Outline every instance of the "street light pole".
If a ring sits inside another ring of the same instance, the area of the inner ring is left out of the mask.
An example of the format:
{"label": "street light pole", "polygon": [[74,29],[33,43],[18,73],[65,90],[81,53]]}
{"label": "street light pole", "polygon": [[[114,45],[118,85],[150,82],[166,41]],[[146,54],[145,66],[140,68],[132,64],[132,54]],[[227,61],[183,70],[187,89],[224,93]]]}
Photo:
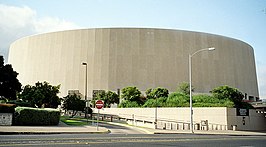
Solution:
{"label": "street light pole", "polygon": [[85,118],[87,119],[87,123],[88,123],[87,110],[88,112],[87,107],[87,102],[88,104],[87,99],[87,64],[88,63],[84,62],[81,64],[85,66],[85,71],[86,69],[85,74]]}
{"label": "street light pole", "polygon": [[157,109],[158,106],[156,94],[155,95],[156,102],[155,115],[155,128],[156,130],[158,125],[157,122],[157,117],[158,113],[157,115],[158,107]]}
{"label": "street light pole", "polygon": [[193,117],[192,102],[192,74],[191,65],[192,67],[191,63],[191,59],[192,57],[190,53],[189,55],[189,85],[190,99],[190,127],[191,133],[194,133],[193,128]]}
{"label": "street light pole", "polygon": [[189,83],[190,99],[190,127],[191,133],[194,133],[193,124],[193,116],[192,101],[192,57],[196,54],[202,51],[211,51],[216,49],[213,47],[209,47],[211,48],[207,48],[201,49],[197,51],[192,54],[189,54]]}

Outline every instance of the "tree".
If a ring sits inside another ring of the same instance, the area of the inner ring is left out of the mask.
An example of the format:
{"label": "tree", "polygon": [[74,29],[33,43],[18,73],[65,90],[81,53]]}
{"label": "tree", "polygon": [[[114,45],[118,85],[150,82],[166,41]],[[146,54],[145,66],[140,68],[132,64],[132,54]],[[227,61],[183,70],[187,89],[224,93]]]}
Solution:
{"label": "tree", "polygon": [[107,91],[99,91],[96,95],[96,99],[95,97],[92,103],[95,103],[95,100],[103,100],[104,102],[104,107],[106,107],[110,108],[111,106],[111,104],[117,103],[118,105],[119,101],[119,97],[118,94],[114,93],[116,92],[109,91],[105,92]]}
{"label": "tree", "polygon": [[145,93],[146,93],[147,99],[153,99],[160,98],[164,97],[162,98],[167,98],[169,93],[168,89],[159,87],[158,87],[154,89],[147,89]]}
{"label": "tree", "polygon": [[222,86],[220,86],[216,88],[214,88],[211,92],[213,96],[219,99],[228,99],[234,102],[236,108],[237,107],[241,107],[242,105],[242,101],[244,97],[244,96],[238,89],[230,87],[226,85]]}
{"label": "tree", "polygon": [[126,87],[122,89],[122,93],[121,98],[125,100],[134,101],[139,102],[140,100],[141,93],[139,89],[136,87]]}
{"label": "tree", "polygon": [[66,110],[72,110],[73,112],[71,116],[72,117],[74,117],[77,113],[79,111],[84,111],[85,109],[86,102],[83,100],[81,100],[81,97],[76,94],[72,94],[74,95],[66,95],[68,96],[64,97],[63,102],[63,109]]}
{"label": "tree", "polygon": [[0,56],[0,97],[2,97],[6,98],[10,100],[15,100],[17,95],[21,90],[21,84],[17,78],[18,73],[17,72],[13,70],[12,66],[8,64],[6,65],[4,65],[4,60],[3,56]]}
{"label": "tree", "polygon": [[24,101],[28,102],[32,105],[30,106],[35,106],[39,108],[43,107],[48,108],[57,108],[61,103],[59,97],[56,95],[59,93],[60,85],[56,86],[53,86],[48,83],[49,82],[44,82],[42,83],[38,82],[34,85],[36,86],[26,85],[23,89],[23,90],[21,94],[19,94],[19,98],[23,100]]}
{"label": "tree", "polygon": [[147,100],[148,99],[153,99],[154,98],[151,93],[152,92],[152,88],[147,89],[145,92]]}
{"label": "tree", "polygon": [[118,104],[119,102],[119,97],[117,93],[111,91],[107,91],[106,96],[109,101],[109,103],[108,107],[110,107],[110,105],[115,103]]}
{"label": "tree", "polygon": [[[177,91],[178,92],[180,92],[185,94],[188,95],[190,94],[190,84],[186,82],[183,82],[178,86]],[[194,91],[193,85],[192,87],[192,91]]]}

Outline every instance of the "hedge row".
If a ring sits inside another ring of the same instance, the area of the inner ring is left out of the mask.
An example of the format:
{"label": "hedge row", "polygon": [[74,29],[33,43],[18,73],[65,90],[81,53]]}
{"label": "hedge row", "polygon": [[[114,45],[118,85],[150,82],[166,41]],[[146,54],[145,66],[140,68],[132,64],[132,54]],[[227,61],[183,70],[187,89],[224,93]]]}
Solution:
{"label": "hedge row", "polygon": [[60,118],[60,114],[59,110],[55,109],[45,108],[44,109],[38,108],[20,107],[16,107],[18,108],[15,108],[14,119],[14,121],[13,125],[23,125],[34,126],[41,125],[39,126],[48,125],[58,125]]}
{"label": "hedge row", "polygon": [[[122,101],[119,105],[119,107],[123,108],[134,107],[189,107],[190,100],[189,95],[186,95],[182,93],[177,92],[173,92],[175,93],[171,93],[168,97],[162,97],[154,99],[148,99],[143,105],[139,104],[135,101],[131,101],[127,100]],[[192,99],[193,101],[193,107],[224,107],[233,108],[234,106],[234,102],[229,99],[219,99],[215,97],[208,95],[200,94],[202,95],[194,95]],[[246,108],[248,107],[243,107]]]}
{"label": "hedge row", "polygon": [[10,104],[15,104],[16,106],[25,107],[32,107],[32,106],[29,102],[25,102],[20,100],[9,100],[9,101],[5,103]]}

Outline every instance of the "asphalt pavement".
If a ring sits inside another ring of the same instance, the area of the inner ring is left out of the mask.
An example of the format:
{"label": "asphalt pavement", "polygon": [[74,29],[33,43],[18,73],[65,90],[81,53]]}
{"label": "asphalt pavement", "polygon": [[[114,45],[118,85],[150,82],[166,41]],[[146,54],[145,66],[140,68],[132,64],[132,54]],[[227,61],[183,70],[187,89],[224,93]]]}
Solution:
{"label": "asphalt pavement", "polygon": [[[4,135],[9,134],[111,134],[109,133],[118,134],[191,134],[190,130],[163,130],[140,127],[138,127],[120,123],[108,122],[103,122],[105,123],[100,122],[99,125],[98,130],[95,125],[75,126],[69,126],[61,122],[60,122],[58,126],[0,126],[0,134]],[[194,134],[216,135],[221,135],[242,136],[266,136],[266,132],[243,131],[223,130],[211,130],[207,131],[203,130],[196,130],[195,129]]]}
{"label": "asphalt pavement", "polygon": [[98,128],[94,125],[82,126],[74,127],[61,123],[57,126],[0,126],[0,146],[26,146],[30,147],[39,146],[53,146],[57,147],[64,146],[103,146],[117,147],[134,146],[138,147],[143,146],[151,147],[158,146],[182,146],[191,147],[196,146],[200,147],[213,146],[218,146],[245,147],[243,146],[262,147],[266,145],[266,132],[233,131],[231,130],[221,131],[205,131],[195,130],[194,135],[188,130],[162,130],[139,127],[131,126],[126,124],[110,122],[100,122]]}
{"label": "asphalt pavement", "polygon": [[192,147],[196,146],[199,147],[215,146],[228,147],[264,147],[266,143],[266,136],[237,136],[215,135],[206,135],[184,134],[126,134],[128,135],[122,134],[33,134],[25,134],[23,135],[0,135],[0,146],[10,147],[17,146],[25,146],[29,147],[44,146],[53,146],[57,147],[64,146],[70,147],[68,146],[104,146],[117,147],[134,146],[138,147],[143,146],[151,147],[162,146],[169,146]]}

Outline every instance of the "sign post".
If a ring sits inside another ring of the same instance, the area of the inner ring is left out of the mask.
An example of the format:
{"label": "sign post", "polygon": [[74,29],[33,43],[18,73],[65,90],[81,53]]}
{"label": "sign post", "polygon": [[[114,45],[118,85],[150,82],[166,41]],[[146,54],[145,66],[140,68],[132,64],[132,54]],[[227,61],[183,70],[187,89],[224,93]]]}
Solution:
{"label": "sign post", "polygon": [[97,122],[97,131],[98,131],[99,117],[99,110],[103,108],[104,106],[104,101],[100,100],[97,100],[95,104],[97,109],[98,109]]}

